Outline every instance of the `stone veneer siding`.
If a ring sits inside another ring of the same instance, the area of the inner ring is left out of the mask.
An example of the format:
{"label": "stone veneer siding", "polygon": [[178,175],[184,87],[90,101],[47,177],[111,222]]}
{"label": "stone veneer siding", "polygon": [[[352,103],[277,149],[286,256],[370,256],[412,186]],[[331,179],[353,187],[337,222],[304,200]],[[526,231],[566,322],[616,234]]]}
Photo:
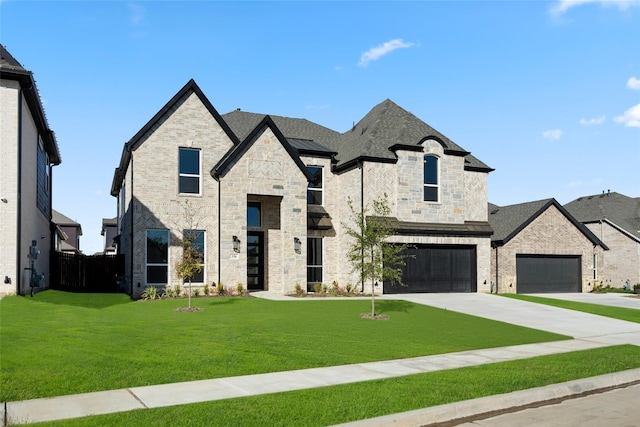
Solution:
{"label": "stone veneer siding", "polygon": [[628,280],[632,289],[634,284],[640,283],[640,242],[633,239],[608,223],[603,221],[602,223],[594,223],[584,224],[610,249],[599,256],[599,263],[596,282],[604,286],[609,286],[617,288],[622,288]]}
{"label": "stone veneer siding", "polygon": [[[517,293],[516,254],[541,255],[580,255],[582,264],[582,292],[587,292],[592,289],[593,281],[593,253],[597,253],[600,260],[603,252],[601,247],[594,247],[593,243],[572,224],[555,206],[551,206],[503,246],[491,250],[491,280],[497,283],[497,291],[501,293]],[[496,257],[497,256],[498,270],[496,273]]]}

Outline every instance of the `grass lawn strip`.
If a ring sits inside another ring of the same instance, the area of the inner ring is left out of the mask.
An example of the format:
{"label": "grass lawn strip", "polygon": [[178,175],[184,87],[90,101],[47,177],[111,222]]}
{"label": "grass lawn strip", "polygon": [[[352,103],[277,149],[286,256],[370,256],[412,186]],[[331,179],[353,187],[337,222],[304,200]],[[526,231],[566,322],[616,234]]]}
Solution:
{"label": "grass lawn strip", "polygon": [[171,425],[208,426],[261,426],[265,425],[284,426],[292,425],[325,426],[498,394],[506,393],[636,368],[640,367],[640,346],[623,345],[464,368],[336,386],[171,407],[127,412],[39,424],[46,426],[166,426],[169,419]]}
{"label": "grass lawn strip", "polygon": [[193,313],[175,312],[173,308],[186,306],[186,300],[132,301],[125,295],[109,294],[75,294],[46,290],[32,297],[5,297],[0,302],[0,401],[12,401],[140,386],[386,360],[566,339],[570,337],[522,327],[403,301],[385,300],[377,302],[377,311],[391,318],[385,321],[361,319],[360,314],[370,311],[370,300],[307,301],[299,303],[270,301],[256,298],[196,298],[192,304],[205,310]]}
{"label": "grass lawn strip", "polygon": [[640,310],[631,308],[618,307],[601,304],[597,304],[571,301],[519,294],[500,294],[501,296],[526,301],[578,311],[637,323],[640,323]]}

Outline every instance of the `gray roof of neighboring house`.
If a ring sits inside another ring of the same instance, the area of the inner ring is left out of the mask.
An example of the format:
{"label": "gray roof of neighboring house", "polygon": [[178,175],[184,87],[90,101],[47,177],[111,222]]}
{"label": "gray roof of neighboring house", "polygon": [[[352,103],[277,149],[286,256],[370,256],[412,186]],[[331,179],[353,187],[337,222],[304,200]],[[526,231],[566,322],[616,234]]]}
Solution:
{"label": "gray roof of neighboring house", "polygon": [[52,223],[53,223],[59,226],[72,227],[77,227],[79,230],[79,235],[83,235],[82,234],[81,224],[75,221],[55,210],[52,210]]}
{"label": "gray roof of neighboring house", "polygon": [[104,235],[105,231],[105,230],[108,226],[117,227],[117,217],[113,217],[115,218],[103,218],[102,221],[101,235]]}
{"label": "gray roof of neighboring house", "polygon": [[489,223],[494,232],[492,239],[492,243],[497,246],[502,246],[514,237],[551,206],[554,206],[594,244],[602,247],[608,249],[606,245],[595,236],[591,231],[578,221],[564,208],[555,200],[555,199],[551,198],[542,200],[500,207],[494,204],[489,203],[488,207],[489,215]]}
{"label": "gray roof of neighboring house", "polygon": [[[387,99],[376,106],[350,130],[342,134],[304,119],[299,119],[276,116],[270,116],[286,138],[297,148],[295,140],[304,141],[326,148],[325,153],[334,152],[338,168],[347,167],[360,159],[395,162],[397,158],[393,151],[394,147],[418,149],[426,139],[435,139],[444,147],[446,154],[465,156],[465,168],[473,170],[488,172],[492,169],[445,136],[412,114]],[[266,115],[235,110],[222,116],[239,139],[243,140]]]}
{"label": "gray roof of neighboring house", "polygon": [[22,66],[7,50],[4,45],[0,45],[0,78],[5,79],[18,81],[31,112],[37,128],[42,137],[45,149],[49,157],[50,162],[54,165],[61,164],[61,159],[59,149],[54,133],[49,127],[47,120],[33,74]]}
{"label": "gray roof of neighboring house", "polygon": [[601,194],[581,197],[563,206],[581,223],[590,223],[602,221],[608,221],[614,224],[636,238],[636,240],[640,240],[640,198],[632,198],[616,192],[609,192]]}

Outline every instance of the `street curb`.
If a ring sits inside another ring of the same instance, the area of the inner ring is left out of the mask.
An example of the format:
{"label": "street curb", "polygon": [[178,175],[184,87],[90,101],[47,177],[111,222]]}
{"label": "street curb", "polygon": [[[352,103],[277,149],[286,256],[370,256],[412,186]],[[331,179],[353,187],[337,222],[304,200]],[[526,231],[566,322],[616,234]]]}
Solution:
{"label": "street curb", "polygon": [[540,406],[568,399],[640,383],[640,368],[629,370],[530,389],[442,405],[342,424],[335,426],[350,427],[417,427],[441,425],[456,425],[460,423],[481,419],[507,412],[513,412],[530,407]]}

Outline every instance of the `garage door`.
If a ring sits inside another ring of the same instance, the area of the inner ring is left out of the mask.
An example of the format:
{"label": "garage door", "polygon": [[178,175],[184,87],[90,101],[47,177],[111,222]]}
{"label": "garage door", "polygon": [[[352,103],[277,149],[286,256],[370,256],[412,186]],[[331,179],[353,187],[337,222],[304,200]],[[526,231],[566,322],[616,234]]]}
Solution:
{"label": "garage door", "polygon": [[516,255],[517,293],[542,293],[565,292],[581,292],[581,256]]}
{"label": "garage door", "polygon": [[406,250],[404,255],[410,255],[405,259],[406,265],[403,269],[402,281],[407,286],[393,285],[385,281],[383,289],[384,294],[395,293],[424,293],[429,292],[434,293],[439,292],[443,293],[456,292],[477,292],[476,273],[476,246],[468,246],[421,245]]}

